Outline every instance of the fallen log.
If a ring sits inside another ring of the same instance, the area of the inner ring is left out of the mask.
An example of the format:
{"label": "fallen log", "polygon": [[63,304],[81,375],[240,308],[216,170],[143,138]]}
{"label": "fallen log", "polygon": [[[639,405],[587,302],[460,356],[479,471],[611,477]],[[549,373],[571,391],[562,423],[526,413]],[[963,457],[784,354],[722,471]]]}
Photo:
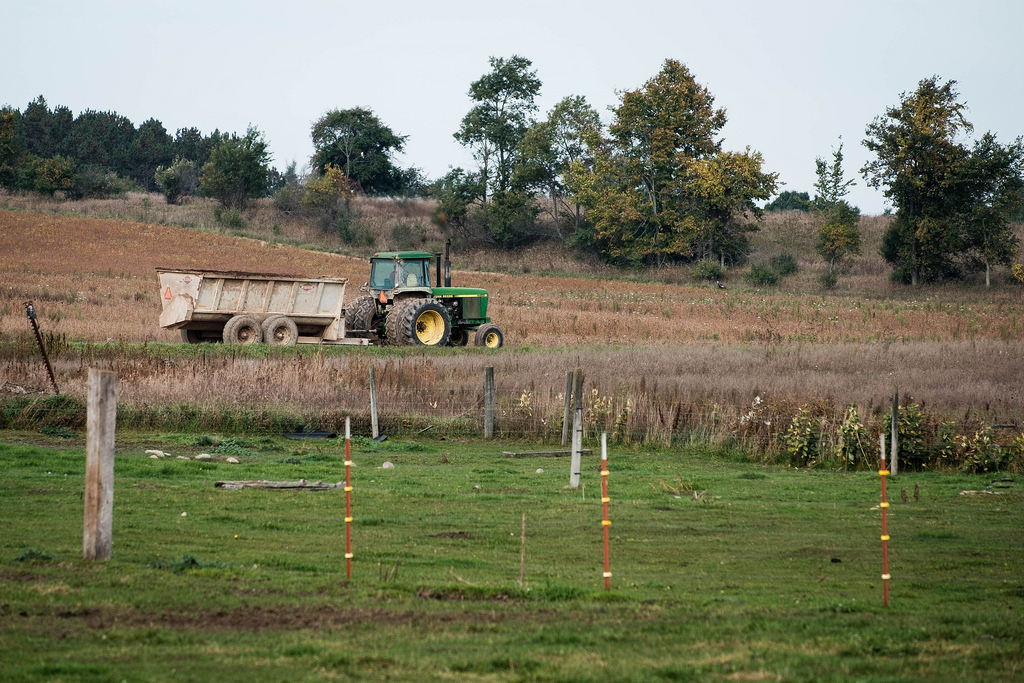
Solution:
{"label": "fallen log", "polygon": [[[571,455],[572,450],[552,450],[550,451],[511,452],[509,451],[503,451],[503,455],[507,457],[553,457]],[[592,454],[592,449],[581,449],[580,454]]]}
{"label": "fallen log", "polygon": [[257,480],[235,481],[221,481],[215,482],[214,487],[235,490],[249,488],[286,489],[293,490],[323,490],[342,489],[346,486],[344,482],[339,482],[334,484],[321,481],[311,482],[304,479],[296,481],[275,481]]}

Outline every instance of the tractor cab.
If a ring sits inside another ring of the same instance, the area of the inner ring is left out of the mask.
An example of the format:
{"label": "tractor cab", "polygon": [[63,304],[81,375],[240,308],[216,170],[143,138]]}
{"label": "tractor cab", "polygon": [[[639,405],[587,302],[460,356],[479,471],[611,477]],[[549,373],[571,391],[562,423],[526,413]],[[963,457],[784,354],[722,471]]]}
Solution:
{"label": "tractor cab", "polygon": [[428,293],[432,291],[430,280],[430,268],[431,254],[424,252],[381,252],[374,255],[371,261],[371,270],[368,288],[375,292],[386,292],[385,296],[393,296],[396,290],[403,291],[415,290]]}

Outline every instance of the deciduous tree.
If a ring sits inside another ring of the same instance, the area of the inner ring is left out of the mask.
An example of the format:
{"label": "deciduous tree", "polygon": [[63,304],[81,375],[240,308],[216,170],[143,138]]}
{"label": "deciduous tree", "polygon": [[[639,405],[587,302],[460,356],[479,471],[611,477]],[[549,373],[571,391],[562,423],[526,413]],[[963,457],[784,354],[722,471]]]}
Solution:
{"label": "deciduous tree", "polygon": [[329,111],[313,125],[311,134],[315,150],[311,162],[318,172],[325,173],[328,165],[335,165],[364,192],[369,195],[398,195],[406,193],[408,176],[394,164],[393,155],[403,152],[407,137],[396,134],[368,109],[358,107],[350,109]]}
{"label": "deciduous tree", "polygon": [[594,242],[608,261],[633,264],[691,259],[704,244],[722,258],[739,256],[742,240],[738,239],[748,228],[744,217],[747,212],[756,217],[761,213],[754,200],[765,200],[775,192],[776,174],[762,172],[762,156],[753,152],[723,153],[718,135],[726,122],[725,110],[714,107],[714,98],[706,87],[698,84],[686,65],[667,59],[659,73],[638,90],[623,92],[607,138],[592,133],[587,139],[594,161],[592,170],[577,162],[572,165],[570,185],[594,224]]}
{"label": "deciduous tree", "polygon": [[884,188],[884,193],[896,206],[896,217],[883,237],[881,254],[892,265],[894,279],[914,284],[960,275],[955,258],[964,248],[958,217],[964,211],[962,187],[964,165],[970,153],[958,140],[959,136],[974,129],[965,117],[965,105],[959,102],[954,80],[940,84],[938,76],[920,81],[915,92],[902,94],[900,106],[890,108],[867,127],[867,137],[863,143],[877,157],[860,169],[870,187]]}
{"label": "deciduous tree", "polygon": [[223,206],[243,210],[248,199],[262,197],[267,194],[268,166],[271,158],[263,134],[250,125],[245,136],[224,136],[212,151],[210,161],[202,167],[200,182],[200,194],[217,198]]}
{"label": "deciduous tree", "polygon": [[984,267],[987,276],[993,264],[1009,264],[1018,242],[1009,228],[1009,220],[1020,205],[1024,173],[1024,146],[1020,138],[1005,148],[988,133],[970,149],[959,137],[973,130],[952,80],[941,84],[937,76],[920,81],[914,94],[902,93],[900,106],[889,109],[868,126],[864,145],[878,157],[861,169],[870,186],[881,187],[897,207],[896,217],[883,239],[881,253],[893,266],[893,278],[913,284],[953,277]]}
{"label": "deciduous tree", "polygon": [[845,259],[860,253],[861,239],[859,224],[860,215],[859,208],[850,205],[844,198],[855,181],[845,179],[843,164],[842,142],[833,152],[833,159],[831,165],[822,158],[816,158],[817,181],[815,187],[817,193],[813,202],[813,206],[821,220],[816,243],[817,252],[828,264],[828,270],[821,282],[830,288],[836,284],[836,266],[842,264]]}
{"label": "deciduous tree", "polygon": [[558,237],[565,237],[562,226],[563,221],[568,222],[568,233],[571,238],[583,228],[584,216],[581,205],[571,196],[566,183],[572,163],[578,162],[586,168],[593,168],[593,158],[584,139],[587,134],[601,132],[601,125],[598,113],[580,95],[563,98],[549,113],[547,119],[534,125],[527,130],[518,147],[519,162],[513,171],[513,185],[547,197]]}
{"label": "deciduous tree", "polygon": [[[519,146],[527,131],[534,122],[533,115],[537,108],[535,100],[542,86],[529,60],[519,56],[514,56],[509,59],[490,57],[492,71],[471,84],[469,95],[475,104],[464,117],[454,138],[471,150],[479,165],[477,175],[483,183],[476,185],[482,192],[476,201],[479,205],[478,211],[470,211],[468,216],[479,221],[482,229],[481,237],[489,241],[507,246],[520,244],[535,237],[533,222],[536,215],[536,206],[525,200],[524,188],[513,186],[513,174],[519,159]],[[494,200],[498,205],[492,210],[487,204]]]}

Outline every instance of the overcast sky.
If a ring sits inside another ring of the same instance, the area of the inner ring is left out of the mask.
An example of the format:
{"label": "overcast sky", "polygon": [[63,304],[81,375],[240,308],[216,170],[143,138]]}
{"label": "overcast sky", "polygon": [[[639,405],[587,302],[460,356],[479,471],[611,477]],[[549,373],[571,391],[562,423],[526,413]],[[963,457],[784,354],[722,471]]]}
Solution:
{"label": "overcast sky", "polygon": [[472,158],[452,137],[470,104],[468,85],[489,71],[489,57],[526,56],[542,83],[539,118],[566,95],[584,95],[606,122],[620,91],[640,88],[670,58],[684,62],[727,112],[724,149],[740,151],[749,146],[763,154],[767,170],[778,172],[784,189],[813,192],[815,157],[829,158],[842,135],[847,176],[858,179],[850,198],[867,214],[881,213],[886,203],[881,193],[867,188],[858,171],[869,157],[862,145],[866,125],[931,75],[956,80],[976,137],[991,130],[1004,145],[1024,132],[1024,3],[1020,0],[907,0],[807,1],[671,0],[510,1],[380,0],[365,2],[303,0],[230,2],[181,0],[5,0],[1,16],[5,45],[0,63],[0,102],[23,110],[38,94],[79,114],[86,109],[118,112],[137,126],[150,117],[158,119],[172,135],[181,127],[244,133],[250,123],[265,134],[278,169],[293,161],[304,167],[312,152],[310,125],[328,110],[363,106],[409,141],[397,164],[418,167],[433,179],[455,166],[472,167]]}

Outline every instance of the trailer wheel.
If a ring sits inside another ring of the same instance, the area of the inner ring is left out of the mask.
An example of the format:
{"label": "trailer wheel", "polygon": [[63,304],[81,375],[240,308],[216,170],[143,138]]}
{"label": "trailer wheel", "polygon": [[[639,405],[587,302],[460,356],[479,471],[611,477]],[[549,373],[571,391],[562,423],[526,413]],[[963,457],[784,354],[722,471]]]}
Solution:
{"label": "trailer wheel", "polygon": [[261,327],[259,323],[255,318],[245,315],[237,315],[230,319],[225,326],[223,332],[223,341],[227,344],[256,344],[261,342],[263,337]]}
{"label": "trailer wheel", "polygon": [[489,348],[499,348],[503,346],[503,334],[499,327],[493,323],[488,323],[479,327],[476,333],[474,342],[475,346],[483,346]]}
{"label": "trailer wheel", "polygon": [[469,331],[462,327],[456,327],[452,326],[449,342],[449,346],[467,346],[469,339]]}
{"label": "trailer wheel", "polygon": [[204,341],[201,330],[181,329],[180,332],[182,342],[190,344],[198,344]]}
{"label": "trailer wheel", "polygon": [[272,316],[264,321],[262,325],[262,333],[264,342],[273,346],[292,346],[296,344],[298,339],[298,331],[296,323],[288,317],[283,316]]}

